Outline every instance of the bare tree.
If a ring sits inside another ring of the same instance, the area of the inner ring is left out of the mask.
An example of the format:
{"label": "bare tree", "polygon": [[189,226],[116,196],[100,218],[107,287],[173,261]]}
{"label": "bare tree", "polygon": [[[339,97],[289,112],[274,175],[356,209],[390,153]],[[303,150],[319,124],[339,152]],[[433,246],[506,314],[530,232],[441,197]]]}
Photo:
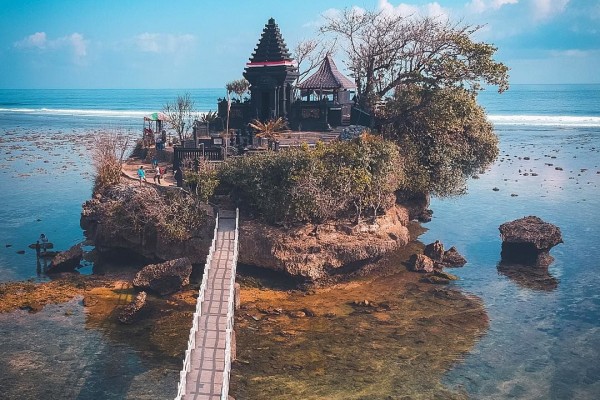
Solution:
{"label": "bare tree", "polygon": [[194,120],[198,118],[195,108],[195,104],[188,92],[182,95],[178,95],[176,99],[172,102],[167,102],[163,107],[163,112],[168,116],[170,125],[178,134],[180,142],[183,142],[188,136],[189,132],[193,125]]}
{"label": "bare tree", "polygon": [[380,11],[369,11],[353,9],[345,9],[338,17],[325,17],[325,22],[319,31],[339,39],[338,43],[345,52],[348,59],[348,66],[351,71],[358,89],[359,104],[369,110],[373,110],[376,102],[402,84],[418,84],[427,88],[440,88],[452,86],[465,86],[475,91],[480,89],[482,82],[498,86],[499,91],[507,90],[508,86],[508,68],[502,64],[493,60],[493,55],[497,49],[491,44],[473,41],[472,35],[482,27],[478,26],[463,25],[438,18],[413,16],[405,17],[399,14]]}
{"label": "bare tree", "polygon": [[114,132],[102,132],[94,138],[94,144],[92,152],[92,160],[96,173],[94,187],[94,193],[99,191],[108,186],[118,184],[120,181],[122,164],[125,157],[125,153],[128,148],[129,140],[128,136]]}
{"label": "bare tree", "polygon": [[293,48],[293,56],[297,63],[299,74],[297,81],[300,82],[310,73],[318,67],[326,56],[332,54],[335,45],[335,41],[332,43],[328,43],[321,39],[308,39],[306,40],[302,40]]}

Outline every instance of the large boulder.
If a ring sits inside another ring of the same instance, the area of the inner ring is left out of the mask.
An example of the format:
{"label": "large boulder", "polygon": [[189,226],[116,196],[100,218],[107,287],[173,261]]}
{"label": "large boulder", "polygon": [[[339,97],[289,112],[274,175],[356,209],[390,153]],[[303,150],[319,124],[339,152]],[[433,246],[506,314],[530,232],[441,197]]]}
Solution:
{"label": "large boulder", "polygon": [[430,197],[428,194],[420,193],[416,193],[405,191],[399,191],[396,192],[396,202],[408,211],[409,219],[412,220],[417,220],[421,222],[427,222],[431,221],[433,211],[428,208],[430,204]]}
{"label": "large boulder", "polygon": [[239,237],[239,262],[242,263],[285,272],[290,275],[312,281],[322,280],[331,275],[349,272],[382,256],[386,253],[406,245],[410,239],[408,230],[406,226],[409,220],[407,210],[400,206],[395,206],[384,215],[378,218],[376,223],[362,223],[357,225],[344,222],[317,225],[307,224],[289,228],[271,226],[256,220],[241,221]]}
{"label": "large boulder", "polygon": [[560,229],[555,225],[545,222],[541,219],[535,216],[529,216],[502,224],[499,228],[501,237],[503,242],[501,255],[503,263],[512,263],[541,266],[546,266],[550,264],[553,259],[548,253],[551,248],[558,244],[563,242]]}
{"label": "large boulder", "polygon": [[54,256],[45,273],[50,273],[72,271],[80,265],[80,262],[83,256],[83,250],[80,244],[76,244],[66,251],[60,252]]}
{"label": "large boulder", "polygon": [[189,284],[189,280],[192,270],[192,265],[189,259],[185,257],[158,264],[151,264],[146,266],[137,273],[133,281],[134,287],[143,290],[148,290],[156,293],[162,296],[180,291],[182,287]]}

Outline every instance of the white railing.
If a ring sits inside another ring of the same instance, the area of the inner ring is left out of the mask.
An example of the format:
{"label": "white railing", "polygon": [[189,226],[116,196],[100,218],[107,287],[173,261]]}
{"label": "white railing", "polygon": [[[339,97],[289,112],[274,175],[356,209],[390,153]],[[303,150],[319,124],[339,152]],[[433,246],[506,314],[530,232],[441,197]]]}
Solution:
{"label": "white railing", "polygon": [[226,335],[225,360],[224,366],[222,390],[221,393],[221,400],[228,400],[229,385],[231,366],[231,356],[232,348],[231,350],[232,333],[234,321],[235,289],[235,283],[238,255],[238,234],[239,210],[237,207],[236,210],[234,243],[234,249],[231,272],[231,277],[228,308],[227,316]]}
{"label": "white railing", "polygon": [[198,320],[202,313],[202,305],[208,280],[208,275],[213,255],[215,250],[219,220],[218,212],[215,219],[215,225],[212,243],[207,256],[201,285],[199,291],[199,295],[197,299],[195,313],[194,311],[192,326],[190,330],[187,349],[185,352],[185,356],[182,369],[180,372],[180,380],[178,386],[177,397],[176,395],[175,400],[181,400],[185,394],[187,379],[187,375],[191,367],[191,355],[192,351],[195,347],[195,341],[196,333],[198,330]]}

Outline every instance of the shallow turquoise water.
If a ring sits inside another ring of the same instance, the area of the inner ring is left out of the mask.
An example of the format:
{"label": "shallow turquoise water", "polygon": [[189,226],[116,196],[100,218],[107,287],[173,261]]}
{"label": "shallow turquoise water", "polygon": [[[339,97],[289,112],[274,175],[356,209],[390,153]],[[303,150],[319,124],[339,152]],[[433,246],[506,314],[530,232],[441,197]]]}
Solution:
{"label": "shallow turquoise water", "polygon": [[[490,328],[470,354],[445,376],[447,385],[467,391],[473,398],[600,399],[600,263],[595,255],[600,251],[600,152],[600,126],[594,119],[600,116],[600,85],[580,87],[518,87],[506,97],[493,97],[490,92],[480,97],[491,115],[510,117],[496,123],[501,141],[501,157],[491,169],[469,184],[469,194],[458,198],[432,201],[434,218],[421,240],[427,243],[439,238],[448,246],[455,245],[470,261],[464,268],[451,271],[460,276],[458,287],[481,298],[490,317]],[[156,109],[174,93],[141,91],[81,91],[55,92],[17,94],[0,91],[0,157],[0,281],[47,278],[37,270],[35,252],[27,248],[43,231],[62,250],[84,239],[78,222],[82,203],[91,196],[92,180],[89,150],[94,135],[101,130],[121,130],[136,137],[142,128],[138,113]],[[105,390],[112,399],[145,394],[144,385],[168,386],[175,392],[176,367],[165,375],[168,385],[156,377],[156,357],[141,354],[135,347],[115,340],[100,329],[86,326],[83,307],[77,303],[49,307],[34,316],[21,312],[0,316],[0,352],[5,355],[0,379],[2,393],[13,393],[21,385],[35,398],[49,385],[75,383],[73,391],[56,398],[97,398]],[[536,215],[561,227],[565,243],[552,250],[555,261],[549,268],[547,275],[521,274],[497,268],[500,260],[499,224],[528,215]],[[197,92],[202,104],[213,104],[220,91]],[[5,111],[11,107],[33,107],[35,112]],[[533,124],[523,115],[546,116]],[[56,366],[58,372],[55,382],[48,371]],[[73,112],[46,111],[42,108],[78,110]],[[90,264],[81,269],[82,273],[92,272]],[[102,113],[97,115],[86,111],[86,106]],[[65,306],[74,313],[65,317]],[[31,360],[31,364],[19,364],[19,360]],[[523,176],[534,171],[538,176]]]}
{"label": "shallow turquoise water", "polygon": [[[501,141],[501,155],[495,165],[478,179],[469,182],[469,194],[455,199],[431,201],[434,217],[421,239],[426,244],[438,238],[448,246],[455,245],[470,261],[464,268],[453,270],[461,279],[456,285],[482,299],[490,319],[490,327],[475,349],[446,376],[446,382],[451,386],[464,389],[475,398],[586,399],[600,399],[600,296],[600,262],[596,256],[600,248],[600,129],[534,129],[505,128],[498,131]],[[562,228],[564,242],[550,252],[556,259],[546,272],[522,273],[518,270],[499,268],[501,242],[498,229],[499,224],[528,215],[535,215]],[[534,171],[538,176],[523,176]]]}

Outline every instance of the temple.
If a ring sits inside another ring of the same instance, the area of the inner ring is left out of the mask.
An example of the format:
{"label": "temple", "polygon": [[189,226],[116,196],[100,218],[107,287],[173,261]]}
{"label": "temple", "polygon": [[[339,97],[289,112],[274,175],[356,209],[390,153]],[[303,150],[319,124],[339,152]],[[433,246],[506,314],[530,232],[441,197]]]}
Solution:
{"label": "temple", "polygon": [[244,69],[243,76],[250,84],[250,98],[231,101],[221,99],[218,106],[218,116],[222,123],[223,128],[227,127],[234,132],[232,143],[242,147],[254,144],[253,133],[248,126],[249,121],[257,119],[263,122],[281,117],[287,120],[289,128],[295,132],[329,133],[329,136],[347,125],[356,124],[369,126],[371,122],[370,115],[354,107],[356,85],[339,71],[331,56],[326,56],[317,71],[301,82],[297,82],[299,75],[297,64],[292,58],[274,18],[270,18],[264,28],[257,45]]}

